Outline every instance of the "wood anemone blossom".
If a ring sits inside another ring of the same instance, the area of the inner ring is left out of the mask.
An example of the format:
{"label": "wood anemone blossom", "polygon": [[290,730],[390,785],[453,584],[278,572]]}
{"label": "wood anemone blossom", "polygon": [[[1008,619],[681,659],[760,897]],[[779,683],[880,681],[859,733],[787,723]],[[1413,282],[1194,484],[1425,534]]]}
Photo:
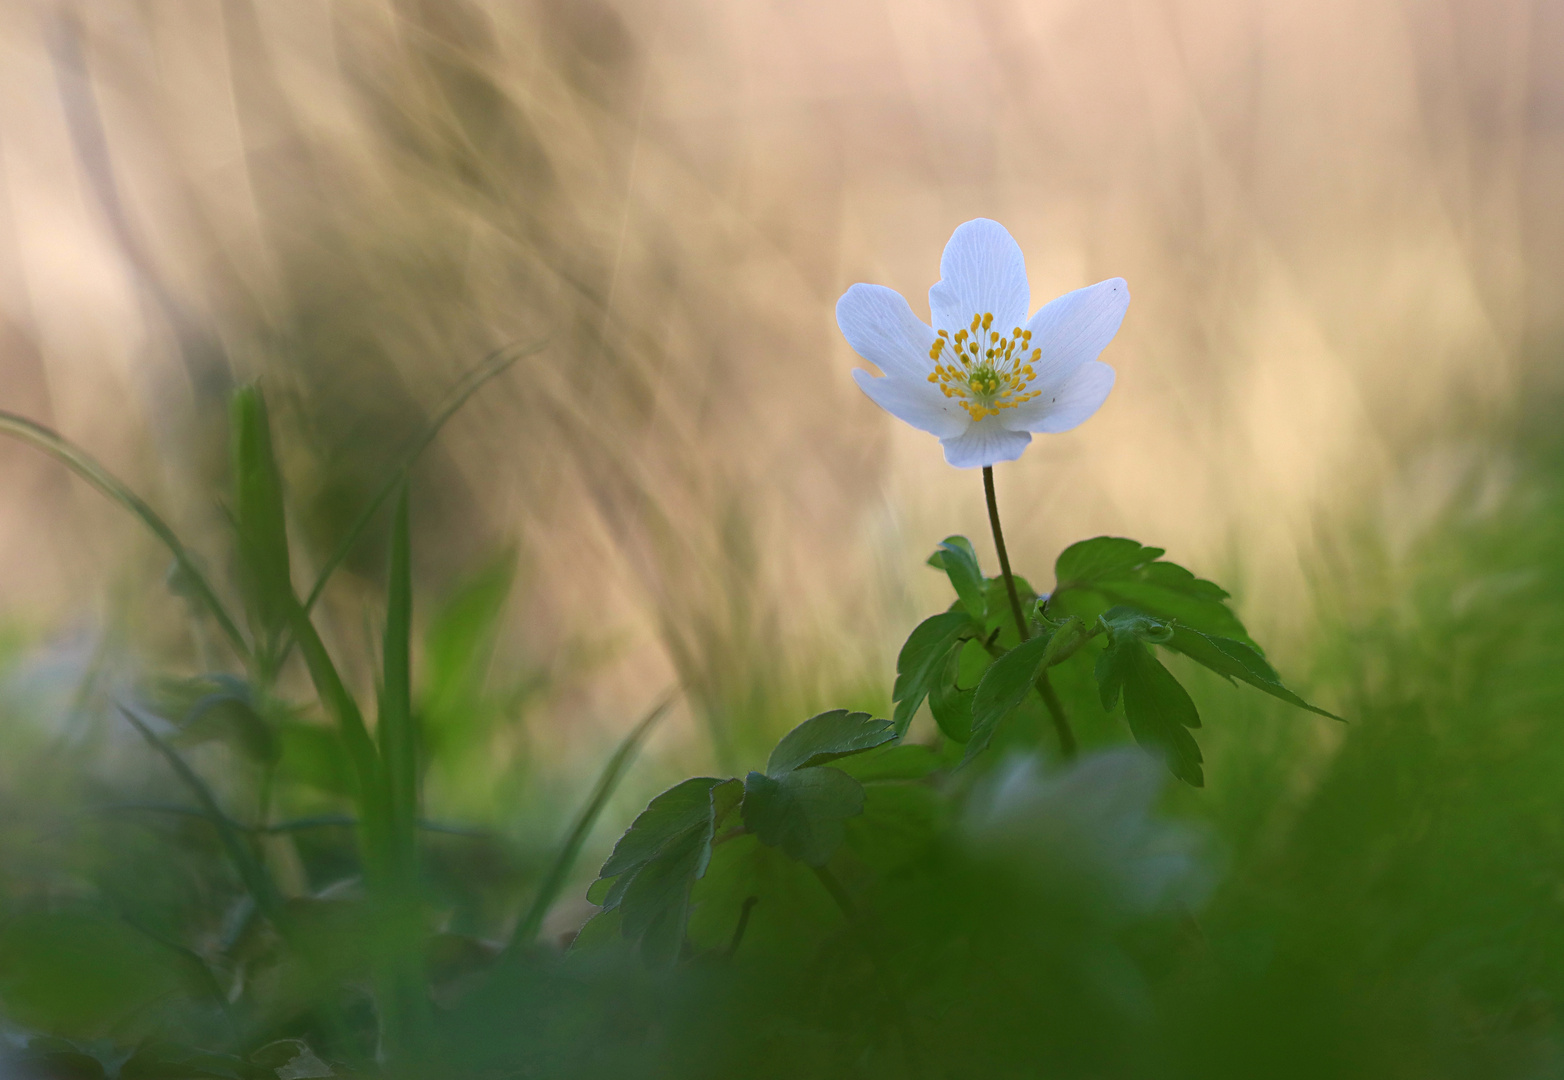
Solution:
{"label": "wood anemone blossom", "polygon": [[859,368],[852,373],[863,392],[892,415],[940,439],[949,465],[973,469],[1019,458],[1034,434],[1071,431],[1099,410],[1115,381],[1114,369],[1096,359],[1117,332],[1130,299],[1126,281],[1116,277],[1060,296],[1027,318],[1030,291],[1022,253],[1010,234],[998,222],[979,218],[957,227],[941,258],[941,280],[929,289],[932,327],[916,317],[901,294],[884,286],[856,283],[837,301],[837,324],[856,353],[885,372],[881,377]]}

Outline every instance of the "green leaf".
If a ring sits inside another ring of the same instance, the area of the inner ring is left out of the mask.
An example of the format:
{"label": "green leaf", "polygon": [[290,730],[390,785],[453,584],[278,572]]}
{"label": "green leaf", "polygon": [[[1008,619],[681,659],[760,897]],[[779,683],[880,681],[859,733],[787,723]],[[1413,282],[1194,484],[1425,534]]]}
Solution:
{"label": "green leaf", "polygon": [[883,746],[873,751],[840,761],[834,766],[864,784],[891,781],[919,780],[938,770],[944,763],[941,757],[930,747],[918,744],[903,743]]}
{"label": "green leaf", "polygon": [[974,549],[967,538],[957,535],[946,538],[928,560],[928,564],[945,571],[962,604],[974,619],[981,620],[985,618],[987,607],[985,600],[985,579],[980,569]]}
{"label": "green leaf", "polygon": [[213,792],[186,761],[128,708],[120,706],[119,711],[156,752],[162,756],[199,804],[204,814],[217,830],[219,839],[237,874],[257,906],[268,918],[280,933],[286,933],[288,926],[283,901],[264,862],[259,858],[235,823],[220,807]]}
{"label": "green leaf", "polygon": [[[0,994],[5,1002],[7,1023],[73,1036],[93,1036],[109,1030],[185,989],[180,956],[119,920],[85,908],[67,907],[48,911],[9,911],[0,928]],[[39,1050],[65,1051],[66,1045],[39,1046]],[[0,1064],[5,1076],[15,1075]]]}
{"label": "green leaf", "polygon": [[1011,650],[994,662],[979,684],[973,701],[972,736],[965,759],[970,759],[987,747],[1001,720],[1020,704],[1034,687],[1039,676],[1048,668],[1073,654],[1085,639],[1084,626],[1078,618],[1072,617],[1060,626],[1046,631]]}
{"label": "green leaf", "polygon": [[238,541],[241,587],[252,628],[258,639],[275,642],[287,625],[293,597],[281,475],[274,455],[267,407],[258,386],[250,385],[237,388],[230,401],[230,421],[233,515]]}
{"label": "green leaf", "polygon": [[507,549],[458,586],[430,620],[424,636],[422,710],[433,736],[437,730],[461,724],[471,725],[471,717],[482,708],[483,688],[489,671],[500,623],[516,577],[516,551]]}
{"label": "green leaf", "polygon": [[753,833],[744,833],[716,846],[707,874],[694,886],[688,936],[691,945],[712,955],[766,957],[792,962],[812,954],[826,937],[840,928],[843,915],[809,867],[776,848],[766,846]]}
{"label": "green leaf", "polygon": [[1175,625],[1167,647],[1181,653],[1230,680],[1237,679],[1295,706],[1332,719],[1344,720],[1334,714],[1312,705],[1285,687],[1272,667],[1258,652],[1243,642],[1204,634],[1187,627]]}
{"label": "green leaf", "polygon": [[1050,633],[1033,638],[1004,654],[991,665],[976,689],[972,707],[972,728],[974,736],[989,734],[1001,719],[1020,703],[1031,689],[1055,640],[1056,634]]}
{"label": "green leaf", "polygon": [[277,763],[282,753],[281,741],[272,727],[256,708],[250,688],[243,680],[224,674],[215,674],[190,681],[188,688],[208,688],[207,692],[192,703],[181,720],[179,734],[173,741],[180,746],[196,745],[211,738],[221,738],[229,741],[252,760],[269,765]]}
{"label": "green leaf", "polygon": [[745,825],[767,846],[779,847],[791,857],[812,866],[825,865],[844,839],[844,821],[863,812],[865,796],[863,786],[843,771],[823,765],[788,772],[776,777],[752,771],[746,779],[743,812]]}
{"label": "green leaf", "polygon": [[1121,605],[1109,610],[1100,617],[1100,621],[1106,630],[1111,644],[1134,640],[1155,644],[1167,644],[1171,639],[1174,630],[1170,624],[1130,607]]}
{"label": "green leaf", "polygon": [[975,680],[965,688],[961,687],[962,654],[966,651],[964,646],[948,655],[944,670],[931,688],[928,697],[930,711],[943,734],[955,742],[965,743],[971,738],[972,724],[972,704],[977,684]]}
{"label": "green leaf", "polygon": [[[1002,576],[987,579],[985,590],[988,615],[983,627],[985,639],[996,641],[1007,648],[1020,644],[1012,610],[1009,603],[1008,590]],[[1034,610],[1037,594],[1025,577],[1014,574],[1013,579],[1024,615]]]}
{"label": "green leaf", "polygon": [[1098,658],[1096,672],[1104,709],[1111,710],[1122,695],[1126,717],[1136,741],[1144,748],[1164,761],[1175,776],[1195,787],[1203,786],[1202,756],[1196,742],[1186,729],[1200,726],[1198,711],[1187,693],[1170,672],[1152,656],[1147,646],[1137,639],[1130,638],[1109,646]]}
{"label": "green leaf", "polygon": [[[1147,547],[1126,538],[1100,537],[1067,547],[1056,562],[1057,585],[1049,606],[1061,601],[1067,611],[1092,619],[1104,608],[1123,603],[1166,622],[1175,621],[1208,633],[1249,641],[1247,632],[1227,604],[1228,594],[1218,586],[1173,563],[1160,560],[1163,549]],[[1073,603],[1077,595],[1096,596],[1101,604],[1094,609]]]}
{"label": "green leaf", "polygon": [[943,673],[946,660],[958,641],[979,634],[980,627],[966,612],[953,610],[926,619],[914,629],[899,654],[893,696],[896,706],[893,717],[894,729],[898,735],[905,734],[910,721],[936,681]]}
{"label": "green leaf", "polygon": [[1133,540],[1115,537],[1097,537],[1072,544],[1061,553],[1056,561],[1056,577],[1060,589],[1093,582],[1119,578],[1164,555],[1164,549],[1146,547]]}
{"label": "green leaf", "polygon": [[598,912],[583,925],[570,944],[570,952],[587,954],[609,948],[615,943],[623,940],[623,913],[618,907]]}
{"label": "green leaf", "polygon": [[802,723],[781,739],[768,760],[766,772],[773,777],[801,768],[818,765],[875,748],[896,738],[896,731],[891,721],[873,718],[870,714],[839,709],[820,714]]}
{"label": "green leaf", "polygon": [[657,796],[627,830],[600,871],[599,879],[615,878],[605,895],[595,887],[588,895],[600,895],[605,909],[622,908],[621,934],[639,945],[645,960],[656,967],[677,959],[688,914],[690,887],[706,870],[715,829],[743,796],[739,781],[694,777]]}

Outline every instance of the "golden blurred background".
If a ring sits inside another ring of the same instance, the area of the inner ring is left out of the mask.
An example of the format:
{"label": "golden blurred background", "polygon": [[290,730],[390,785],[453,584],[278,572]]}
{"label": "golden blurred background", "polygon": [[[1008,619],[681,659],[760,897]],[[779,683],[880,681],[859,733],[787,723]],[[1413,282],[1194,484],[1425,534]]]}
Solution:
{"label": "golden blurred background", "polygon": [[[1127,277],[1135,300],[1106,359],[1120,380],[1099,416],[997,471],[1014,561],[1039,580],[1064,544],[1100,532],[1133,536],[1238,589],[1245,618],[1286,664],[1288,636],[1305,632],[1322,545],[1343,521],[1384,520],[1387,550],[1476,466],[1503,480],[1488,441],[1547,368],[1563,314],[1564,5],[1553,0],[973,0],[715,3],[711,0],[9,0],[0,7],[0,407],[50,424],[130,480],[204,552],[223,549],[224,397],[236,382],[260,377],[278,412],[298,539],[322,559],[456,378],[500,345],[547,342],[473,400],[418,467],[414,514],[420,576],[429,600],[512,546],[521,569],[496,663],[506,678],[549,686],[523,736],[500,724],[481,751],[497,767],[518,754],[586,767],[662,687],[682,680],[690,709],[655,745],[661,761],[739,763],[816,707],[886,698],[897,645],[947,588],[919,562],[945,534],[966,532],[991,559],[978,476],[946,467],[936,441],[885,416],[855,390],[833,303],[856,280],[895,286],[921,315],[949,232],[972,216],[1000,219],[1026,251],[1035,304],[1110,275]],[[129,654],[199,664],[201,647],[160,582],[165,555],[114,508],[27,447],[0,445],[0,609],[8,626],[41,636],[109,631]],[[332,636],[360,642],[381,558],[367,550],[327,596]],[[448,789],[444,802],[480,813],[481,797]]]}

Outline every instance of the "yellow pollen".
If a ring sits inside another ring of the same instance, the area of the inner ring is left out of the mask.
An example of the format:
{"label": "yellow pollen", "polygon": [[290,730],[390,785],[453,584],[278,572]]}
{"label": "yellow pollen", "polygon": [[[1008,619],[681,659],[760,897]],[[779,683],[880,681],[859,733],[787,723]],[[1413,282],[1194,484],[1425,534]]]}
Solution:
{"label": "yellow pollen", "polygon": [[[939,385],[945,397],[955,400],[975,422],[1038,397],[1042,391],[1028,389],[1037,375],[1033,366],[1041,357],[1041,349],[1034,349],[1027,355],[1032,332],[1017,326],[1008,339],[992,329],[993,313],[975,313],[967,328],[955,330],[954,336],[942,329],[930,350],[930,358],[937,362],[927,381]],[[938,363],[948,340],[960,365]],[[987,331],[987,348],[979,347],[979,331]]]}

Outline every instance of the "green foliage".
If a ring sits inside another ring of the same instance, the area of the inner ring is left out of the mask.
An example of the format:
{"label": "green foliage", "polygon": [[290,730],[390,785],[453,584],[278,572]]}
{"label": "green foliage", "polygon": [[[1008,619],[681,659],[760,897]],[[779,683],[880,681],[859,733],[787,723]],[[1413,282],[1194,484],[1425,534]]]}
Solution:
{"label": "green foliage", "polygon": [[895,739],[897,735],[891,722],[873,718],[870,714],[839,709],[820,714],[799,725],[781,739],[768,760],[766,772],[774,778],[797,769],[820,765],[876,748]]}
{"label": "green foliage", "polygon": [[619,910],[620,934],[637,945],[649,964],[664,965],[676,959],[682,946],[691,886],[704,874],[710,859],[715,831],[740,801],[743,786],[734,780],[695,778],[681,783],[653,800],[625,833],[602,868],[589,896],[609,912]]}
{"label": "green foliage", "polygon": [[[1138,743],[1166,762],[1174,775],[1196,787],[1203,784],[1200,750],[1187,730],[1200,722],[1188,694],[1145,646],[1156,645],[1179,651],[1231,681],[1242,681],[1295,706],[1330,717],[1285,687],[1229,607],[1226,590],[1163,558],[1164,551],[1126,538],[1101,537],[1071,545],[1056,560],[1057,585],[1029,626],[1030,638],[1023,642],[1015,632],[1003,578],[982,579],[970,542],[952,536],[930,557],[930,565],[945,570],[958,594],[958,607],[918,625],[900,653],[895,693],[897,730],[904,732],[924,699],[944,736],[966,746],[966,762],[985,753],[1005,720],[1029,699],[1046,708],[1066,756],[1074,751],[1074,737],[1066,711],[1053,687],[1049,670],[1068,663],[1089,667],[1098,684],[1102,708],[1111,711],[1123,700],[1128,727]],[[1017,590],[1034,606],[1030,585],[1018,577]]]}
{"label": "green foliage", "polygon": [[1244,642],[1210,635],[1182,626],[1174,625],[1166,645],[1229,680],[1239,680],[1287,703],[1314,713],[1338,720],[1343,718],[1310,704],[1282,685],[1276,672],[1259,652]]}
{"label": "green foliage", "polygon": [[1248,641],[1248,634],[1226,603],[1229,594],[1212,582],[1200,578],[1176,564],[1162,560],[1163,549],[1147,547],[1126,538],[1100,537],[1070,545],[1058,558],[1055,568],[1057,585],[1047,604],[1051,613],[1056,609],[1092,620],[1104,609],[1117,605],[1125,605],[1165,621],[1175,622],[1202,632]]}
{"label": "green foliage", "polygon": [[1047,668],[1068,658],[1085,637],[1080,619],[1072,617],[1060,626],[1045,628],[1041,633],[1003,655],[990,666],[976,689],[973,701],[973,730],[968,752],[970,757],[986,748],[999,722],[1025,699]]}
{"label": "green foliage", "polygon": [[[1154,816],[1162,770],[1125,743],[1125,732],[1187,785],[1202,786],[1207,768],[1191,731],[1208,714],[1215,779],[1224,746],[1247,730],[1202,696],[1201,707],[1155,653],[1161,647],[1286,704],[1330,716],[1285,687],[1228,605],[1228,593],[1131,539],[1102,537],[1067,548],[1046,601],[1016,577],[1026,625],[1017,628],[1004,577],[985,577],[969,540],[949,536],[928,561],[951,581],[954,604],[916,626],[898,655],[891,719],[835,708],[800,723],[743,779],[696,777],[665,790],[628,824],[585,897],[599,908],[563,954],[542,933],[595,829],[647,734],[671,704],[666,697],[626,734],[571,818],[501,822],[492,832],[424,820],[427,776],[461,778],[451,762],[485,754],[537,677],[527,670],[497,697],[485,686],[516,574],[514,553],[491,564],[417,627],[406,467],[396,471],[349,532],[350,547],[393,494],[381,635],[377,713],[371,728],[358,704],[378,665],[339,656],[340,628],[323,636],[310,611],[345,548],[333,550],[303,603],[293,591],[288,536],[287,498],[260,390],[246,386],[232,398],[232,566],[254,650],[234,631],[241,670],[151,682],[145,709],[125,709],[178,801],[126,798],[93,814],[94,830],[135,830],[139,846],[102,842],[121,867],[71,885],[96,899],[79,905],[41,903],[0,911],[0,1003],[34,1037],[2,1063],[51,1075],[174,1077],[729,1075],[738,1061],[754,1076],[1152,1075],[1160,1038],[1145,1003],[1178,998],[1168,987],[1204,961],[1189,959],[1206,866],[1186,832]],[[184,564],[196,562],[140,501],[95,465],[40,436],[33,439],[141,515]],[[166,903],[123,898],[143,866],[159,866]],[[940,730],[927,746],[903,741],[925,701]],[[209,582],[183,583],[223,619]],[[314,699],[293,700],[307,674]]]}
{"label": "green foliage", "polygon": [[972,544],[966,537],[952,536],[945,539],[928,560],[928,564],[945,571],[963,606],[974,619],[982,620],[987,616],[988,606],[985,595],[985,579],[980,569]]}
{"label": "green foliage", "polygon": [[896,704],[893,720],[897,734],[905,734],[913,716],[933,688],[945,675],[948,661],[959,642],[977,635],[980,627],[966,611],[952,611],[933,616],[919,624],[910,635],[899,654],[893,698]]}
{"label": "green foliage", "polygon": [[1113,710],[1122,694],[1124,709],[1131,730],[1140,745],[1165,761],[1175,776],[1196,788],[1204,785],[1201,751],[1186,729],[1201,726],[1194,702],[1172,674],[1154,657],[1140,639],[1129,636],[1111,643],[1097,658],[1096,669],[1104,709]]}
{"label": "green foliage", "polygon": [[863,786],[844,772],[827,766],[814,766],[773,776],[751,771],[744,784],[743,822],[767,846],[780,847],[788,856],[816,867],[826,864],[844,840],[844,821],[863,812],[865,798]]}

